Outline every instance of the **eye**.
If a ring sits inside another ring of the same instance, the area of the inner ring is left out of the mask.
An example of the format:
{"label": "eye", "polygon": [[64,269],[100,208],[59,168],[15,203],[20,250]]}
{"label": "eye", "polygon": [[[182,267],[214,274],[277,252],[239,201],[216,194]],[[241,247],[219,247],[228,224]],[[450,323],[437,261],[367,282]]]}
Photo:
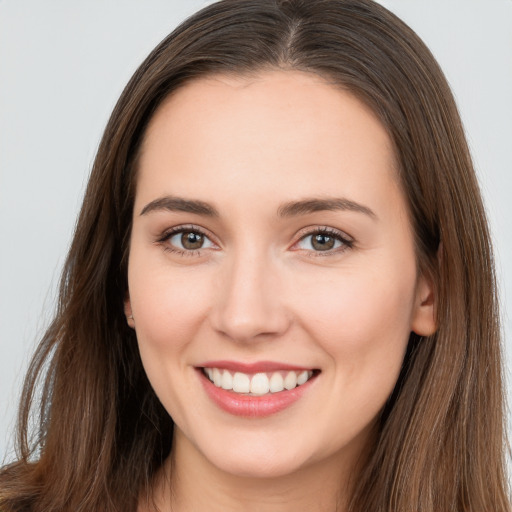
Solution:
{"label": "eye", "polygon": [[164,234],[157,242],[164,244],[166,250],[186,255],[196,254],[201,250],[216,247],[207,235],[197,228],[192,228],[181,227],[170,230],[171,231]]}
{"label": "eye", "polygon": [[203,234],[198,232],[192,231],[183,231],[183,232],[175,234],[169,238],[169,242],[173,245],[181,249],[188,250],[195,250],[212,246],[211,241]]}
{"label": "eye", "polygon": [[323,228],[325,229],[319,229],[304,236],[299,240],[295,246],[297,249],[311,251],[319,253],[327,253],[338,252],[341,250],[352,247],[353,242],[336,230]]}

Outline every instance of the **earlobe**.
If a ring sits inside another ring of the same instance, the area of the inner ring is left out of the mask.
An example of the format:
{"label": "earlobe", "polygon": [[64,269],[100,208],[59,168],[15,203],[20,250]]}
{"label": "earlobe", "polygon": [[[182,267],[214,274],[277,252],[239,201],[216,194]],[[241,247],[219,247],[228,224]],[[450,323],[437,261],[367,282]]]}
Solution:
{"label": "earlobe", "polygon": [[418,281],[416,292],[416,298],[411,327],[412,331],[421,336],[429,336],[435,333],[437,329],[437,324],[435,310],[436,301],[435,300],[434,287],[432,281],[423,276],[421,276]]}
{"label": "earlobe", "polygon": [[135,328],[135,324],[132,310],[131,306],[131,302],[129,296],[129,294],[127,294],[124,300],[124,313],[126,317],[129,327],[134,328]]}

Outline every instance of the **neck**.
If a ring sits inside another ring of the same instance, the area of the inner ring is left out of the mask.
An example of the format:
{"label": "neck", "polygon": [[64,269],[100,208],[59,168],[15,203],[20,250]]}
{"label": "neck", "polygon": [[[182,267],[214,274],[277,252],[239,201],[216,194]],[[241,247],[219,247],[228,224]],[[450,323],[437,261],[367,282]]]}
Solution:
{"label": "neck", "polygon": [[340,457],[339,453],[318,463],[302,467],[294,472],[283,476],[265,477],[249,477],[230,474],[211,464],[176,427],[172,453],[159,473],[154,490],[155,502],[161,512],[191,512],[199,510],[207,510],[211,512],[238,512],[242,510],[249,512],[294,512],[298,510],[313,510],[317,512],[346,511],[350,477],[354,471],[356,457]]}

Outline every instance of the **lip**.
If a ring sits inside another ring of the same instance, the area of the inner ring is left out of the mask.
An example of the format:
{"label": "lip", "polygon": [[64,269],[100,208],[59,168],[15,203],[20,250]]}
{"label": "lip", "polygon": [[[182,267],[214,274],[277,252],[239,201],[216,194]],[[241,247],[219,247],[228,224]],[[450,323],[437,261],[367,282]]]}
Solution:
{"label": "lip", "polygon": [[270,361],[260,361],[252,363],[246,363],[224,360],[220,360],[216,361],[210,361],[202,363],[197,367],[206,368],[215,368],[228,370],[234,372],[240,372],[248,374],[271,372],[282,370],[289,371],[296,371],[313,370],[313,368],[287,364]]}
{"label": "lip", "polygon": [[215,361],[206,363],[200,367],[196,367],[197,373],[207,395],[219,408],[228,413],[235,416],[250,418],[263,418],[278,413],[291,406],[302,398],[310,389],[317,377],[319,372],[315,371],[312,377],[305,383],[290,390],[285,390],[260,396],[255,396],[238,394],[230,390],[225,390],[216,386],[204,375],[203,368],[216,368],[247,373],[271,372],[280,370],[297,371],[310,370],[311,368],[287,365],[271,362],[246,363],[242,364],[228,361]]}

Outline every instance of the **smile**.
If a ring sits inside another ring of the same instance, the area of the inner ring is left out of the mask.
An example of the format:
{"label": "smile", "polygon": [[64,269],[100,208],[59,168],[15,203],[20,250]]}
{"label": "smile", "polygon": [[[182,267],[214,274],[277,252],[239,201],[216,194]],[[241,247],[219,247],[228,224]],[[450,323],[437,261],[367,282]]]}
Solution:
{"label": "smile", "polygon": [[239,394],[250,396],[261,396],[272,393],[277,393],[287,390],[291,390],[306,383],[312,377],[314,372],[312,370],[292,371],[283,370],[271,372],[262,372],[251,374],[237,371],[233,372],[226,369],[214,368],[203,368],[203,372],[206,376],[216,387]]}
{"label": "smile", "polygon": [[288,366],[284,364],[271,362],[262,362],[251,364],[238,363],[227,361],[208,363],[196,368],[206,394],[216,405],[229,414],[248,418],[267,417],[288,408],[300,400],[314,384],[321,370]]}

